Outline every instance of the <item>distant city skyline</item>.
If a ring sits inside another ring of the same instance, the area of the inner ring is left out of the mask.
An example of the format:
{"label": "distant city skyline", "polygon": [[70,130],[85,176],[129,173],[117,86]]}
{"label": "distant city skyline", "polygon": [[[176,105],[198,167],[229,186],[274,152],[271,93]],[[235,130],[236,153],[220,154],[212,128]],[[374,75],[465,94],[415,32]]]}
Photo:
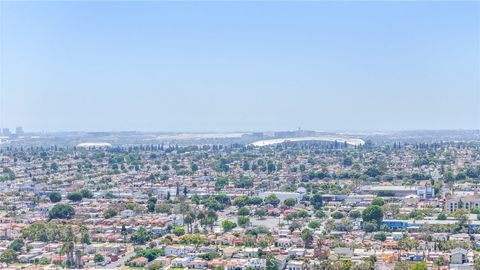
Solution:
{"label": "distant city skyline", "polygon": [[321,131],[384,131],[407,130],[480,129],[480,2],[175,2],[25,2],[1,1],[0,128],[9,128],[13,131],[20,126],[26,131],[112,131],[195,132],[270,131],[303,129]]}

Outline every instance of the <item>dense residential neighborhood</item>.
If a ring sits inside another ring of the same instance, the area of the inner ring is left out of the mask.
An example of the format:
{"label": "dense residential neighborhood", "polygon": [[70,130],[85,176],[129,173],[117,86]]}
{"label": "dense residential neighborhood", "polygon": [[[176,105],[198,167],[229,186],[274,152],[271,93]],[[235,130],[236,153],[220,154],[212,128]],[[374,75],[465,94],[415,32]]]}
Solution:
{"label": "dense residential neighborhood", "polygon": [[308,141],[287,141],[258,147],[252,144],[212,144],[184,146],[159,144],[143,145],[129,145],[91,144],[75,146],[6,146],[1,149],[0,259],[3,268],[18,269],[95,268],[124,269],[283,269],[292,270],[315,269],[480,269],[480,190],[478,185],[480,174],[480,144],[476,142],[453,142],[409,143],[405,142],[350,144],[345,141]]}
{"label": "dense residential neighborhood", "polygon": [[0,0],[0,270],[114,269],[125,270],[480,270],[480,0],[146,0]]}

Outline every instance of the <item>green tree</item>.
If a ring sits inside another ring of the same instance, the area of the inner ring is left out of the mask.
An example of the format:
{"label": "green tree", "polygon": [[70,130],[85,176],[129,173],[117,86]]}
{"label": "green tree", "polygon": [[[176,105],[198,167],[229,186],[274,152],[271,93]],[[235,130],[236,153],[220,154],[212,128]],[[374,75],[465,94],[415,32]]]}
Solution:
{"label": "green tree", "polygon": [[238,207],[243,207],[247,205],[248,203],[249,205],[249,197],[247,196],[240,196],[236,197],[233,201],[233,205],[237,206]]}
{"label": "green tree", "polygon": [[324,218],[326,215],[323,211],[319,210],[315,212],[315,216],[318,218]]}
{"label": "green tree", "polygon": [[235,228],[237,225],[236,223],[228,220],[224,220],[221,224],[224,231],[229,231]]}
{"label": "green tree", "polygon": [[165,203],[166,204],[161,204],[155,205],[155,212],[159,213],[170,214],[172,213],[172,207],[169,205]]}
{"label": "green tree", "polygon": [[413,264],[411,268],[411,270],[428,270],[427,264],[424,262],[418,262],[414,264]]}
{"label": "green tree", "polygon": [[100,263],[104,261],[105,259],[103,255],[99,253],[96,253],[94,257],[95,264],[96,263]]}
{"label": "green tree", "polygon": [[368,222],[373,222],[380,223],[383,219],[383,211],[379,206],[375,205],[370,205],[363,211],[362,215],[363,221]]}
{"label": "green tree", "polygon": [[80,242],[85,245],[90,245],[91,243],[89,232],[86,226],[85,225],[81,225],[80,228],[81,237],[80,238]]}
{"label": "green tree", "polygon": [[280,202],[280,201],[277,196],[273,193],[269,195],[264,199],[265,204],[270,204],[274,206],[275,207],[277,207]]}
{"label": "green tree", "polygon": [[8,249],[11,249],[17,252],[21,251],[21,250],[24,245],[24,243],[23,239],[19,238],[16,238],[9,244]]}
{"label": "green tree", "polygon": [[351,157],[344,157],[343,161],[343,165],[346,166],[350,166],[354,163],[353,162]]}
{"label": "green tree", "polygon": [[150,240],[150,233],[146,231],[147,230],[143,227],[140,227],[137,231],[133,233],[131,237],[131,241],[136,244],[142,245],[146,243],[146,242]]}
{"label": "green tree", "polygon": [[155,207],[157,202],[157,198],[155,197],[149,197],[147,201],[147,208],[148,212],[152,213],[155,212]]}
{"label": "green tree", "polygon": [[194,171],[194,173],[198,171],[199,168],[197,164],[193,163],[191,165],[191,169],[193,173]]}
{"label": "green tree", "polygon": [[218,215],[215,211],[211,210],[208,210],[206,213],[202,212],[198,213],[197,218],[200,219],[200,223],[205,226],[210,226],[210,230],[213,231],[213,226],[217,219],[218,219]]}
{"label": "green tree", "polygon": [[251,177],[242,176],[241,178],[235,181],[234,182],[234,186],[237,188],[249,188],[253,187],[253,179],[249,178]]}
{"label": "green tree", "polygon": [[228,177],[218,177],[215,182],[215,188],[216,190],[220,190],[224,188],[224,187],[228,185],[229,181]]}
{"label": "green tree", "polygon": [[75,211],[73,207],[69,205],[65,204],[56,204],[49,212],[49,218],[52,219],[67,219],[71,218],[75,215]]}
{"label": "green tree", "polygon": [[249,224],[250,220],[248,217],[244,216],[240,216],[237,218],[237,222],[240,227],[244,227]]}
{"label": "green tree", "polygon": [[380,197],[375,197],[372,201],[371,203],[372,205],[383,206],[385,203],[384,199]]}
{"label": "green tree", "polygon": [[439,213],[437,217],[437,220],[446,220],[447,219],[447,215],[446,214],[442,212],[443,213]]}
{"label": "green tree", "polygon": [[68,199],[74,202],[78,202],[82,200],[83,197],[81,193],[79,192],[70,192],[72,193],[68,193],[67,196]]}
{"label": "green tree", "polygon": [[80,189],[80,194],[81,194],[83,198],[93,198],[93,194],[90,190],[86,189],[82,189],[81,191]]}
{"label": "green tree", "polygon": [[57,170],[58,172],[59,167],[60,166],[56,163],[54,162],[50,165],[50,169],[56,172]]}
{"label": "green tree", "polygon": [[400,261],[396,263],[394,267],[394,270],[410,270],[411,266],[409,262],[405,261]]}
{"label": "green tree", "polygon": [[0,262],[6,263],[8,264],[16,262],[17,258],[17,254],[14,250],[10,249],[6,249],[0,256]]}
{"label": "green tree", "polygon": [[49,194],[49,198],[52,203],[56,203],[61,201],[62,198],[60,193],[58,192],[53,192]]}
{"label": "green tree", "polygon": [[305,172],[306,168],[307,167],[303,164],[301,164],[299,165],[299,169],[301,172]]}
{"label": "green tree", "polygon": [[246,160],[244,161],[243,162],[242,168],[245,172],[246,171],[250,170],[250,165],[248,161]]}
{"label": "green tree", "polygon": [[365,174],[371,177],[375,177],[380,175],[382,174],[381,170],[377,167],[370,167],[366,170]]}
{"label": "green tree", "polygon": [[474,270],[480,270],[480,260],[478,257],[474,262]]}
{"label": "green tree", "polygon": [[201,204],[200,203],[200,198],[198,194],[194,194],[191,198],[191,202],[197,205]]}
{"label": "green tree", "polygon": [[316,229],[320,228],[321,224],[319,221],[313,220],[309,222],[308,227],[312,229]]}
{"label": "green tree", "polygon": [[344,213],[339,211],[334,211],[336,212],[332,213],[332,218],[337,219],[341,219],[345,217]]}
{"label": "green tree", "polygon": [[128,235],[128,231],[125,225],[126,224],[122,224],[121,230],[121,234],[123,237],[123,241],[126,242],[127,236]]}
{"label": "green tree", "polygon": [[291,207],[295,206],[296,202],[296,200],[292,198],[289,198],[284,201],[284,205],[288,207]]}
{"label": "green tree", "polygon": [[263,199],[261,197],[255,196],[253,197],[248,197],[248,204],[251,205],[261,205],[263,203]]}
{"label": "green tree", "polygon": [[313,235],[312,231],[306,228],[307,229],[302,230],[301,235],[302,239],[304,242],[306,248],[311,247],[311,245],[313,241]]}
{"label": "green tree", "polygon": [[267,215],[267,210],[266,210],[263,208],[258,208],[257,210],[256,208],[255,215],[261,218]]}
{"label": "green tree", "polygon": [[382,241],[382,242],[386,240],[386,236],[384,232],[381,232],[376,234],[372,237],[376,240],[381,241]]}
{"label": "green tree", "polygon": [[241,207],[238,211],[238,215],[241,216],[248,216],[250,214],[250,210],[249,209],[245,207]]}
{"label": "green tree", "polygon": [[114,208],[108,208],[110,209],[106,209],[103,213],[104,218],[107,219],[114,217],[118,214],[117,210],[113,209]]}
{"label": "green tree", "polygon": [[321,194],[315,193],[311,198],[310,202],[314,209],[319,210],[322,208],[323,204],[323,198]]}
{"label": "green tree", "polygon": [[357,210],[354,210],[349,213],[349,217],[353,219],[356,219],[362,216],[361,212]]}
{"label": "green tree", "polygon": [[267,163],[267,172],[270,173],[274,172],[276,170],[276,166],[274,164],[272,160],[269,160]]}
{"label": "green tree", "polygon": [[173,232],[176,236],[180,236],[185,234],[185,229],[183,227],[177,226],[178,227],[174,227]]}
{"label": "green tree", "polygon": [[193,223],[195,222],[196,218],[196,214],[192,211],[188,211],[185,215],[184,219],[184,223],[187,225],[187,229],[188,233],[190,233],[192,232],[192,228],[191,228]]}

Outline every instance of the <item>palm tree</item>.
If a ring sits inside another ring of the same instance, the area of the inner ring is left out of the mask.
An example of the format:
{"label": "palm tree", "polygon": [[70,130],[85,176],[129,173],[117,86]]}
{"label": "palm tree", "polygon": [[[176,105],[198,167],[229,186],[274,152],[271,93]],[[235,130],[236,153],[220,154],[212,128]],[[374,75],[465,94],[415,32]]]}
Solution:
{"label": "palm tree", "polygon": [[84,253],[85,247],[85,245],[89,245],[91,244],[90,237],[88,230],[86,226],[82,224],[80,227],[81,238],[80,240],[82,244],[82,253]]}

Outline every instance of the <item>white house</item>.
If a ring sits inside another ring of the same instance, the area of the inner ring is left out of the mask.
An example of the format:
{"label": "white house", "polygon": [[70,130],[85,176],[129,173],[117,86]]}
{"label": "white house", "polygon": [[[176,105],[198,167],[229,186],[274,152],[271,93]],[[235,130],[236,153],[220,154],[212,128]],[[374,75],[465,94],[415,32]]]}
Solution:
{"label": "white house", "polygon": [[286,266],[286,270],[303,270],[304,268],[304,263],[303,261],[293,260],[289,260]]}
{"label": "white house", "polygon": [[455,264],[463,264],[468,262],[467,255],[467,250],[460,248],[456,248],[451,251],[450,258],[450,263]]}

